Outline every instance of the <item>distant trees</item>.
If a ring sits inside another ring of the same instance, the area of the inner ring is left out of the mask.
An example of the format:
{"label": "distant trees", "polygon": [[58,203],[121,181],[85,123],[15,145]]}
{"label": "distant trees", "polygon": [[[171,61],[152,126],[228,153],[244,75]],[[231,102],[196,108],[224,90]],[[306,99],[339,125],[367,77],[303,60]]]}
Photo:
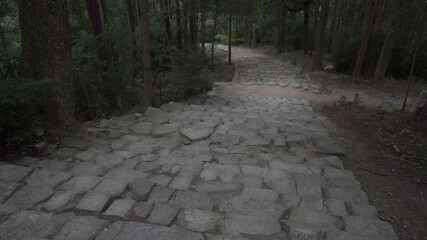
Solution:
{"label": "distant trees", "polygon": [[53,80],[53,85],[46,95],[47,100],[46,113],[47,121],[53,126],[62,128],[71,124],[75,121],[74,114],[73,68],[72,59],[67,1],[63,0],[49,1],[51,0],[41,0],[33,1],[19,0],[18,2],[22,49],[22,72],[24,77],[30,79],[37,81],[47,79]]}

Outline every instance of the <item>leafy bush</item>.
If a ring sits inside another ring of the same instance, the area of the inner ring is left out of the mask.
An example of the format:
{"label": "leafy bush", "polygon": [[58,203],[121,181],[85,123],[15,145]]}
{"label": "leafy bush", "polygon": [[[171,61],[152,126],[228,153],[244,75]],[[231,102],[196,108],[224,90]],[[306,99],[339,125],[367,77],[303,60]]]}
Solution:
{"label": "leafy bush", "polygon": [[227,34],[217,34],[215,37],[216,41],[217,41],[223,44],[228,44],[229,39],[229,35]]}
{"label": "leafy bush", "polygon": [[337,47],[334,53],[333,59],[334,63],[334,67],[336,71],[341,72],[350,73],[353,69],[355,64],[355,60],[357,57],[358,51],[360,44],[360,40],[350,40],[352,41],[347,41],[345,42],[341,45]]}
{"label": "leafy bush", "polygon": [[36,136],[39,131],[43,128],[43,107],[45,91],[47,90],[50,82],[46,80],[42,81],[32,82],[24,80],[12,79],[5,81],[0,81],[0,143],[18,143]]}
{"label": "leafy bush", "polygon": [[[193,95],[205,93],[207,91],[212,88],[208,78],[208,70],[210,62],[209,58],[205,54],[200,51],[198,53],[174,50],[171,57],[172,73],[164,72],[163,71],[156,83],[155,89],[158,89],[157,95],[161,97],[163,102],[174,101],[181,101]],[[160,96],[160,88],[162,92]]]}

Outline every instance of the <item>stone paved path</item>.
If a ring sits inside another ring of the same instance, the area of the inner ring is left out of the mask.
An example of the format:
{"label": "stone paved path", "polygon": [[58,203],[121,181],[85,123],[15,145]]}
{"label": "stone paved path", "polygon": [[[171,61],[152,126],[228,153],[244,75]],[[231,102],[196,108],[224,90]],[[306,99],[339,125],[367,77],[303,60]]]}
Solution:
{"label": "stone paved path", "polygon": [[[200,100],[198,105],[169,103],[158,109],[151,108],[143,115],[131,115],[102,121],[98,127],[86,131],[109,137],[91,139],[65,138],[61,146],[44,159],[24,158],[12,164],[0,161],[0,239],[116,239],[121,240],[148,239],[207,240],[252,239],[391,240],[397,238],[391,225],[378,219],[375,208],[369,205],[367,197],[351,171],[344,171],[341,158],[346,154],[339,142],[325,128],[323,118],[316,114],[306,101],[271,98],[220,96],[212,93]],[[257,81],[267,84],[274,82],[279,86],[294,72],[284,64],[254,51],[236,48],[234,60],[237,64],[236,84]]]}

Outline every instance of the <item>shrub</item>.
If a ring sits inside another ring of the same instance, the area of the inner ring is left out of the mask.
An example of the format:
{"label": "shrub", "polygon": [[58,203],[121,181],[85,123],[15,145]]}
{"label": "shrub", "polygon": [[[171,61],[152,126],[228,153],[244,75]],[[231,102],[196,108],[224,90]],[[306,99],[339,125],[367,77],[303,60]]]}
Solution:
{"label": "shrub", "polygon": [[191,96],[204,93],[212,87],[208,77],[208,70],[210,62],[209,58],[205,54],[200,51],[198,53],[174,50],[171,56],[172,73],[162,72],[157,80],[155,88],[158,92],[157,93],[160,97],[160,88],[162,92],[161,95],[163,102],[174,101],[181,101]]}
{"label": "shrub", "polygon": [[35,137],[39,131],[43,128],[43,106],[44,100],[42,96],[44,96],[50,82],[48,80],[33,82],[17,79],[9,79],[5,81],[0,81],[0,142],[4,144],[13,143],[18,143]]}

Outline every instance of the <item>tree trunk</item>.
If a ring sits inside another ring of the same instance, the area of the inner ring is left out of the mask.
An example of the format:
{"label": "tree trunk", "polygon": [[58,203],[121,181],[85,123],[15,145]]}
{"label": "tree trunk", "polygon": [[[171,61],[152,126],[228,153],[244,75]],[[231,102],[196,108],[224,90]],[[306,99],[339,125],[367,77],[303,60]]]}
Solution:
{"label": "tree trunk", "polygon": [[211,70],[213,73],[214,69],[214,61],[215,55],[214,57],[215,49],[215,41],[217,26],[218,11],[219,7],[219,2],[217,1],[215,1],[215,9],[214,18],[213,33],[212,38],[211,55]]}
{"label": "tree trunk", "polygon": [[47,122],[53,126],[61,128],[74,123],[74,103],[73,80],[72,58],[67,1],[65,0],[41,0],[33,1],[19,0],[18,2],[22,49],[22,72],[24,77],[35,80],[52,79],[55,84],[48,94],[46,110],[47,118]]}
{"label": "tree trunk", "polygon": [[317,29],[315,49],[314,59],[312,69],[312,71],[316,71],[323,70],[323,52],[325,36],[326,27],[327,23],[329,6],[329,0],[322,0],[322,3],[320,13],[321,16],[319,22]]}
{"label": "tree trunk", "polygon": [[189,21],[190,37],[190,49],[195,51],[197,50],[196,25],[196,5],[195,1],[197,0],[190,0],[190,17]]}
{"label": "tree trunk", "polygon": [[231,54],[232,36],[232,19],[233,7],[232,0],[228,0],[229,2],[229,27],[228,31],[229,30],[228,52],[228,64],[231,65],[232,63],[231,58]]}
{"label": "tree trunk", "polygon": [[373,24],[376,10],[377,2],[377,0],[371,0],[369,5],[368,6],[367,13],[365,16],[365,23],[364,21],[365,28],[362,32],[361,45],[359,49],[358,57],[356,61],[355,66],[353,70],[353,75],[358,77],[361,73],[367,50],[370,36],[370,34],[373,28]]}
{"label": "tree trunk", "polygon": [[339,3],[338,5],[339,1],[340,0],[336,0],[334,4],[334,9],[332,17],[330,30],[329,33],[329,39],[328,44],[327,53],[331,53],[332,51],[333,42],[334,38],[334,34],[336,25],[337,11],[338,13]]}
{"label": "tree trunk", "polygon": [[170,21],[169,5],[169,1],[167,0],[163,0],[163,4],[160,0],[160,4],[163,16],[164,21],[165,29],[167,40],[168,43],[171,43],[172,39],[172,33]]}
{"label": "tree trunk", "polygon": [[180,4],[180,0],[175,0],[176,13],[176,17],[177,35],[177,45],[178,49],[181,49],[182,47],[182,29],[181,31],[182,26],[181,17],[181,13],[180,8],[181,8]]}
{"label": "tree trunk", "polygon": [[407,88],[405,94],[403,105],[401,111],[403,114],[405,111],[407,100],[409,93],[410,88],[412,83],[413,78],[413,74],[416,61],[417,51],[419,49],[415,49],[413,53],[412,62],[410,72],[408,79]]}
{"label": "tree trunk", "polygon": [[131,34],[131,40],[133,47],[132,55],[134,58],[135,60],[137,57],[137,45],[135,33],[135,29],[136,23],[135,18],[134,7],[132,3],[132,0],[126,0],[127,14],[128,19],[128,23]]}
{"label": "tree trunk", "polygon": [[286,24],[287,10],[285,6],[283,1],[281,1],[280,12],[280,16],[279,20],[280,20],[279,26],[278,47],[278,51],[279,53],[283,53],[285,50],[285,40]]}
{"label": "tree trunk", "polygon": [[205,44],[206,40],[206,3],[203,3],[202,9],[201,12],[201,33],[200,38],[202,50],[203,54],[205,54],[206,48]]}
{"label": "tree trunk", "polygon": [[389,30],[389,31],[384,42],[381,52],[377,65],[374,75],[374,79],[377,80],[384,79],[385,75],[388,65],[390,58],[391,52],[393,48],[395,35],[393,30]]}
{"label": "tree trunk", "polygon": [[149,20],[148,11],[149,3],[148,5],[149,0],[139,0],[140,14],[141,12],[140,19],[140,23],[142,36],[143,52],[143,62],[144,68],[143,66],[144,78],[144,93],[143,100],[144,108],[146,109],[152,105],[152,90],[153,78],[151,64],[151,54],[150,43],[149,24]]}
{"label": "tree trunk", "polygon": [[102,10],[101,3],[97,0],[86,0],[87,13],[89,20],[89,22],[91,26],[92,34],[96,37],[102,34],[103,33],[103,29],[104,23],[102,15],[103,15]]}
{"label": "tree trunk", "polygon": [[318,24],[319,14],[320,2],[323,0],[315,0],[314,8],[313,21],[313,25],[310,38],[310,56],[312,56],[315,46],[315,41],[317,33],[317,28]]}
{"label": "tree trunk", "polygon": [[413,116],[415,121],[419,123],[426,124],[427,124],[427,102],[426,102],[423,107],[417,109],[414,115]]}
{"label": "tree trunk", "polygon": [[309,28],[310,14],[310,9],[309,5],[304,8],[304,26],[302,40],[302,44],[305,56],[309,54]]}

